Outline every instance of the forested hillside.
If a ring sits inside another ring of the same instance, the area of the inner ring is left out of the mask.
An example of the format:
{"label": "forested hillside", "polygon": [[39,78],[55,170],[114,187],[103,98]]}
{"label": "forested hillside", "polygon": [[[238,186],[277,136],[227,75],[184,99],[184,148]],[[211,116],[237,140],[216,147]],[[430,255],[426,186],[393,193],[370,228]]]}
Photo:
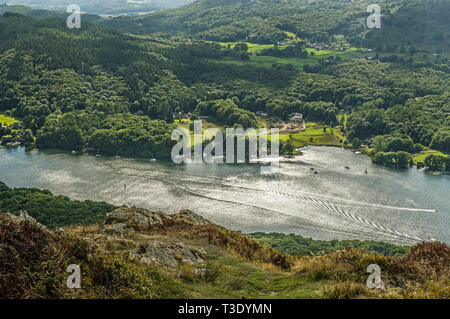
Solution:
{"label": "forested hillside", "polygon": [[106,21],[106,25],[130,32],[149,34],[154,32],[171,33],[180,33],[202,39],[225,42],[232,41],[245,41],[269,44],[284,40],[287,32],[293,33],[300,38],[312,42],[334,43],[342,35],[351,45],[375,48],[380,47],[390,52],[400,50],[402,46],[444,50],[448,50],[450,42],[450,31],[447,24],[450,19],[450,2],[446,0],[378,1],[382,15],[382,28],[370,30],[365,25],[368,14],[366,10],[371,1],[318,0],[316,1],[296,0],[201,0],[177,9],[131,18],[122,17]]}
{"label": "forested hillside", "polygon": [[[26,128],[36,135],[38,145],[66,149],[81,149],[92,135],[96,136],[96,145],[109,142],[99,138],[107,128],[113,135],[121,135],[128,148],[132,148],[135,155],[146,156],[152,153],[168,153],[171,127],[165,122],[155,122],[129,114],[132,104],[145,95],[150,85],[154,87],[158,80],[170,76],[163,69],[169,65],[163,61],[162,56],[145,52],[132,42],[131,38],[115,32],[107,31],[87,23],[79,30],[66,29],[64,20],[54,19],[44,19],[38,20],[14,14],[6,14],[0,18],[1,40],[0,48],[1,90],[0,110],[5,111],[9,110],[12,115],[23,119]],[[145,110],[156,117],[171,121],[171,108],[154,103]],[[114,150],[129,156],[130,150]]]}
{"label": "forested hillside", "polygon": [[[338,128],[346,137],[340,144],[349,142],[357,148],[362,144],[370,145],[375,163],[402,167],[411,162],[411,154],[418,154],[429,147],[444,153],[450,153],[449,111],[450,107],[449,59],[444,55],[431,59],[424,52],[406,53],[378,53],[370,59],[359,56],[357,51],[327,51],[322,56],[322,51],[309,49],[301,42],[279,49],[272,47],[255,52],[245,43],[228,45],[176,36],[125,34],[86,22],[81,29],[66,29],[64,19],[35,19],[7,12],[0,21],[0,111],[23,121],[26,129],[22,132],[0,130],[0,136],[8,140],[15,137],[30,140],[30,136],[36,136],[36,146],[76,150],[88,147],[112,155],[169,157],[172,144],[170,134],[181,114],[208,115],[220,128],[236,125],[246,127],[264,125],[255,116],[255,111],[265,111],[271,119],[287,120],[292,112],[301,112],[307,120]],[[429,166],[450,168],[443,156]],[[208,4],[212,7],[214,3],[198,2],[178,10],[192,10],[190,6]],[[258,58],[268,59],[269,63],[260,65],[253,63]],[[171,16],[177,10],[163,12]]]}

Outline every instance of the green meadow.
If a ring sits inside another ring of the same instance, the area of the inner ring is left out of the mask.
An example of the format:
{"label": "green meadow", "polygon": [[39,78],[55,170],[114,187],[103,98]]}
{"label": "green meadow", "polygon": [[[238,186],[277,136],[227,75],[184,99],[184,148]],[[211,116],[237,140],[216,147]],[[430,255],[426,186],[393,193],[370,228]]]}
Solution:
{"label": "green meadow", "polygon": [[333,128],[317,124],[312,122],[307,122],[305,130],[297,133],[291,134],[280,134],[280,141],[285,142],[289,140],[293,142],[295,148],[299,148],[303,147],[307,145],[317,145],[340,146],[344,146],[344,138],[338,127]]}
{"label": "green meadow", "polygon": [[[274,44],[257,44],[248,42],[244,42],[248,47],[248,51],[252,54],[249,61],[245,61],[237,59],[232,59],[228,58],[224,59],[209,59],[213,62],[230,64],[242,66],[248,64],[261,67],[268,68],[272,67],[273,64],[290,65],[297,69],[302,69],[304,65],[315,65],[320,60],[332,56],[338,56],[344,60],[352,59],[356,57],[354,53],[359,49],[351,47],[345,51],[322,50],[318,50],[311,48],[304,48],[308,53],[308,58],[290,58],[267,56],[259,56],[255,54],[265,49],[274,47]],[[234,48],[234,46],[241,42],[215,42],[222,46],[227,47]],[[279,45],[278,48],[283,48],[290,45]]]}
{"label": "green meadow", "polygon": [[[300,58],[288,58],[268,56],[258,56],[257,53],[263,50],[274,47],[274,44],[260,44],[245,42],[248,47],[248,52],[252,53],[249,61],[245,61],[237,59],[232,59],[228,58],[222,59],[209,59],[213,62],[230,64],[242,66],[248,64],[261,67],[268,68],[275,64],[286,65],[290,64],[296,69],[302,69],[304,65],[315,65],[321,59],[325,59],[332,56],[338,56],[343,60],[359,59],[368,56],[375,57],[376,53],[380,58],[395,55],[403,59],[413,58],[414,63],[424,63],[428,61],[433,61],[434,57],[432,54],[423,52],[412,55],[404,53],[367,52],[367,49],[363,48],[350,47],[344,51],[337,51],[328,49],[320,50],[309,48],[304,48],[308,53],[308,58],[304,59]],[[223,46],[232,48],[240,42],[215,42]],[[283,48],[291,45],[279,45],[278,48]]]}
{"label": "green meadow", "polygon": [[431,154],[439,156],[448,157],[448,155],[436,150],[427,150],[423,152],[425,153],[417,154],[413,155],[412,160],[413,158],[414,163],[417,164],[417,162],[424,162],[426,157]]}
{"label": "green meadow", "polygon": [[[295,133],[279,133],[279,140],[284,143],[290,140],[293,144],[295,148],[301,148],[308,145],[313,145],[340,146],[344,146],[345,137],[342,134],[339,127],[332,128],[328,126],[321,125],[313,122],[307,122],[305,130]],[[270,140],[271,136],[269,134],[268,139]]]}

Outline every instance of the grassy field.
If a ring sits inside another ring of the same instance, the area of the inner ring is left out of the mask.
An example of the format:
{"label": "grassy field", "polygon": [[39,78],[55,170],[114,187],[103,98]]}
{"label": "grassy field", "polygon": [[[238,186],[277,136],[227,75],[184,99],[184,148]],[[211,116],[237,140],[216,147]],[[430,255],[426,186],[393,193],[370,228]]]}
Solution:
{"label": "grassy field", "polygon": [[[307,145],[319,145],[340,146],[344,146],[343,142],[345,139],[340,131],[340,129],[336,127],[331,130],[331,128],[311,122],[306,122],[306,130],[304,131],[293,134],[280,134],[280,141],[286,142],[290,139],[294,143],[295,148],[299,148],[303,147]],[[324,127],[326,127],[326,132],[324,132]]]}
{"label": "grassy field", "polygon": [[[304,49],[309,53],[308,58],[288,58],[268,56],[258,56],[254,54],[250,56],[250,60],[246,61],[235,59],[209,59],[213,62],[232,64],[241,66],[244,65],[249,64],[262,67],[269,68],[274,64],[292,65],[295,69],[302,69],[304,65],[313,65],[317,64],[319,60],[331,56],[339,56],[342,60],[347,60],[355,58],[354,52],[356,52],[357,48],[351,48],[345,51],[319,50],[308,48]],[[255,53],[274,46],[273,44],[265,45],[246,43],[248,46],[248,51],[251,53]],[[227,43],[223,42],[219,42],[220,45],[233,47],[239,42],[233,42]],[[281,48],[288,46],[289,45],[277,46]],[[314,56],[310,54],[314,52]]]}
{"label": "grassy field", "polygon": [[[236,59],[209,59],[213,62],[232,64],[241,66],[248,64],[268,68],[272,67],[273,64],[290,65],[297,69],[302,69],[304,65],[316,65],[320,59],[322,59],[333,56],[338,56],[343,60],[359,59],[368,56],[375,57],[376,52],[368,52],[360,51],[356,48],[350,48],[345,51],[319,50],[309,48],[304,49],[309,53],[308,58],[303,59],[299,58],[288,58],[268,56],[263,56],[251,55],[249,61],[244,61]],[[413,58],[414,63],[424,63],[428,61],[434,61],[435,57],[430,54],[426,54],[426,59],[421,52],[412,56],[408,54],[392,53],[384,53],[382,52],[377,54],[381,57],[396,55],[400,58],[407,59],[411,57]],[[249,52],[256,53],[267,48],[273,47],[273,45],[266,45],[252,44],[248,43],[249,47]],[[314,52],[314,56],[310,54]],[[235,45],[234,43],[231,47]]]}
{"label": "grassy field", "polygon": [[287,37],[292,39],[294,41],[300,41],[295,34],[291,32],[285,31],[285,33]]}
{"label": "grassy field", "polygon": [[[258,44],[247,42],[242,42],[248,45],[248,51],[252,53],[256,53],[265,49],[266,49],[270,48],[274,46],[273,44]],[[243,43],[241,42],[218,42],[208,41],[206,42],[212,43],[216,43],[224,47],[228,47],[228,46],[232,49],[239,43]],[[279,46],[282,47],[286,47],[284,46]]]}
{"label": "grassy field", "polygon": [[17,119],[10,117],[7,116],[3,114],[0,114],[0,122],[3,126],[5,123],[9,126],[10,126],[14,123],[19,122]]}
{"label": "grassy field", "polygon": [[[247,52],[256,53],[265,49],[268,49],[274,47],[274,44],[259,44],[247,42],[220,42],[206,41],[212,43],[216,43],[224,47],[228,47],[229,45],[232,50],[236,45],[236,44],[243,43],[247,44],[248,50],[249,51]],[[292,37],[291,41],[296,42],[300,40],[296,39],[294,34],[293,33],[285,32],[289,35],[288,36]],[[279,48],[284,48],[290,45],[288,44],[284,45],[278,45]]]}
{"label": "grassy field", "polygon": [[[244,61],[236,59],[211,59],[212,62],[227,63],[227,64],[242,65],[249,64],[262,67],[269,68],[274,64],[290,64],[297,69],[302,69],[304,65],[314,65],[321,59],[333,56],[338,56],[343,60],[347,60],[364,58],[367,56],[375,57],[376,53],[380,57],[395,55],[403,59],[413,58],[414,63],[424,63],[430,61],[434,61],[436,57],[431,52],[419,52],[411,56],[409,53],[387,52],[367,52],[367,48],[361,48],[351,47],[343,51],[337,51],[328,49],[322,50],[318,50],[311,48],[304,48],[308,53],[308,58],[304,59],[296,58],[286,58],[267,56],[257,56],[256,54],[263,50],[274,47],[274,44],[260,44],[245,42],[248,47],[248,52],[252,54],[249,61]],[[214,42],[224,47],[234,48],[235,45],[242,42]],[[300,40],[292,33],[286,32],[287,36],[291,38],[292,41],[296,42]],[[287,44],[288,45],[279,45],[278,48],[284,48],[291,45]],[[441,58],[450,57],[450,55],[442,54]],[[214,43],[212,40],[207,42]]]}
{"label": "grassy field", "polygon": [[412,157],[415,164],[417,164],[417,162],[424,162],[425,158],[429,155],[431,154],[447,157],[448,155],[436,150],[427,150],[422,154],[416,154]]}

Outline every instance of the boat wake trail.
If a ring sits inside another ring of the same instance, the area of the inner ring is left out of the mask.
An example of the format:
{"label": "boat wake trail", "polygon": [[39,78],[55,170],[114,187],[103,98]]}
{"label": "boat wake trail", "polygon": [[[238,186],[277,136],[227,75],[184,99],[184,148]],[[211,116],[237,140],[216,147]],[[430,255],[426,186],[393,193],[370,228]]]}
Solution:
{"label": "boat wake trail", "polygon": [[[295,200],[299,200],[308,204],[318,209],[318,210],[331,217],[335,217],[342,218],[352,223],[359,224],[365,228],[369,227],[379,233],[384,233],[394,237],[413,242],[422,241],[424,240],[420,237],[403,232],[398,231],[353,214],[345,210],[339,205],[329,203],[314,197],[283,192],[266,192],[276,196],[280,196],[289,197]],[[271,211],[286,215],[291,215],[284,210],[271,207],[270,208],[260,204],[250,203],[233,199],[225,199],[214,196],[203,194],[197,191],[182,187],[176,184],[172,185],[193,195],[218,201],[229,203],[235,205],[214,207],[207,210],[208,212],[218,210],[233,208],[239,205],[243,205]]]}
{"label": "boat wake trail", "polygon": [[[263,175],[254,170],[243,167],[228,167],[227,172],[221,172],[220,176],[213,176],[207,177],[194,175],[177,178],[165,174],[162,176],[148,171],[145,177],[169,184],[177,190],[196,196],[225,203],[221,205],[207,206],[196,208],[204,212],[235,210],[246,206],[260,209],[299,219],[308,224],[314,223],[314,217],[299,216],[298,211],[290,211],[287,202],[272,200],[277,197],[284,197],[294,201],[299,201],[330,217],[341,219],[353,224],[359,225],[361,229],[371,230],[379,235],[384,234],[405,241],[412,242],[423,241],[420,237],[396,230],[355,214],[360,210],[369,209],[410,212],[436,212],[432,209],[427,209],[392,206],[363,202],[304,192],[294,192],[279,190],[284,186],[278,185],[281,177],[274,174],[269,179],[271,183],[264,188],[252,187],[248,186],[249,182],[255,185],[263,178],[268,181],[269,176]],[[260,192],[263,196],[255,195],[255,192]],[[264,198],[263,202],[257,199]],[[122,170],[122,174],[128,174]],[[245,192],[249,192],[247,197]]]}

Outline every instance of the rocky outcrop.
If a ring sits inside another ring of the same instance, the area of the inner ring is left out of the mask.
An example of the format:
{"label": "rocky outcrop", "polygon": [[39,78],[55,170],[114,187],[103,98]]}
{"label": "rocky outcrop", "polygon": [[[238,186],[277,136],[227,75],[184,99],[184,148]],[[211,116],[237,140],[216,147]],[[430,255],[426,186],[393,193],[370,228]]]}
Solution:
{"label": "rocky outcrop", "polygon": [[107,214],[104,223],[100,226],[99,231],[102,233],[124,237],[131,236],[137,231],[143,231],[150,228],[152,226],[161,225],[173,218],[161,212],[152,212],[145,209],[132,207],[131,208],[125,207],[120,207],[115,210]]}
{"label": "rocky outcrop", "polygon": [[[102,235],[98,239],[106,238],[107,242],[106,247],[111,246],[118,246],[113,244],[114,238],[121,237],[129,237],[139,232],[144,233],[154,227],[179,224],[190,225],[205,225],[210,223],[209,221],[189,210],[185,210],[173,215],[169,215],[159,212],[152,212],[144,209],[133,207],[120,207],[115,210],[107,214],[104,223],[99,227],[99,231]],[[180,264],[198,265],[203,263],[205,253],[194,248],[188,246],[184,243],[179,241],[175,242],[163,242],[158,240],[142,242],[139,246],[128,251],[130,255],[144,263],[173,270],[177,268]]]}
{"label": "rocky outcrop", "polygon": [[184,210],[172,215],[168,215],[161,212],[152,212],[145,209],[133,207],[120,207],[115,210],[107,214],[104,223],[99,227],[99,232],[104,234],[123,237],[127,237],[131,236],[137,232],[142,232],[150,229],[155,226],[161,226],[171,224],[202,225],[210,224],[210,222],[201,216],[196,214],[189,210]]}
{"label": "rocky outcrop", "polygon": [[205,253],[191,247],[186,246],[183,242],[174,242],[166,243],[159,241],[151,241],[153,242],[142,243],[139,248],[135,257],[139,258],[141,262],[170,269],[176,269],[180,264],[197,265],[204,263],[204,255]]}
{"label": "rocky outcrop", "polygon": [[[117,246],[112,243],[116,240],[129,240],[123,238],[132,236],[138,233],[147,233],[149,230],[170,225],[203,225],[210,224],[210,222],[189,210],[185,210],[173,215],[169,215],[159,212],[152,212],[148,210],[134,207],[120,207],[115,210],[107,214],[104,223],[99,227],[99,231],[102,235],[98,239],[98,244],[102,239],[106,238],[107,242],[106,247],[111,246]],[[205,252],[188,246],[184,243],[179,241],[175,242],[164,242],[157,239],[153,241],[148,241],[142,242],[139,246],[127,251],[130,255],[144,263],[173,270],[177,268],[180,264],[198,265],[203,263]],[[120,237],[123,239],[116,239]]]}
{"label": "rocky outcrop", "polygon": [[183,210],[178,213],[171,216],[173,220],[183,223],[187,224],[198,225],[203,225],[210,224],[210,222],[201,216],[196,214],[193,212],[189,210]]}

